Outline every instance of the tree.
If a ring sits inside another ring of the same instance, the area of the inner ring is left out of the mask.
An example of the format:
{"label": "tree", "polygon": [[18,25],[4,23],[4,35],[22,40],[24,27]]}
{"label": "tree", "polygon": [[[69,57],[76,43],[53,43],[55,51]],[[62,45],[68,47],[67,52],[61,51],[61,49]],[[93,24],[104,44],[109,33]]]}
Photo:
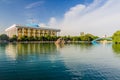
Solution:
{"label": "tree", "polygon": [[88,33],[88,34],[83,35],[85,36],[80,36],[80,39],[83,41],[91,41],[97,38],[98,38],[98,37]]}
{"label": "tree", "polygon": [[72,38],[72,41],[81,41],[80,36],[75,36],[70,38]]}
{"label": "tree", "polygon": [[8,41],[9,39],[9,37],[5,34],[1,34],[0,36],[0,40],[3,41]]}
{"label": "tree", "polygon": [[27,36],[23,36],[18,40],[23,41],[29,41],[29,38]]}
{"label": "tree", "polygon": [[113,34],[112,38],[113,40],[113,42],[118,43],[120,43],[120,30],[118,31],[117,31]]}
{"label": "tree", "polygon": [[10,41],[17,41],[17,38],[19,38],[15,35],[14,34],[12,38],[10,38]]}

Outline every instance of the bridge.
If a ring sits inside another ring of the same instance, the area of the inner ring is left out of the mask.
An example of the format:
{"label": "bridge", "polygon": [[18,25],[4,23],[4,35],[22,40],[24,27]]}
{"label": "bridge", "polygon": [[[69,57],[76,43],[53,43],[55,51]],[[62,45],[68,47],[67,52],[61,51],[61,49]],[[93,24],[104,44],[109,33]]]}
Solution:
{"label": "bridge", "polygon": [[93,45],[95,43],[97,43],[97,41],[103,40],[112,41],[112,38],[98,38],[92,41]]}

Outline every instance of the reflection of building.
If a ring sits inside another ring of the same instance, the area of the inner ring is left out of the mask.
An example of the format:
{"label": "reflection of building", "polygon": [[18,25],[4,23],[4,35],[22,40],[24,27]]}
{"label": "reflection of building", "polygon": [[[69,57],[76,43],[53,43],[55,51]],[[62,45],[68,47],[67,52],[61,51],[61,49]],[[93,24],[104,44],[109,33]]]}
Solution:
{"label": "reflection of building", "polygon": [[9,37],[13,37],[13,35],[19,36],[18,37],[18,39],[22,37],[22,36],[35,37],[45,36],[48,35],[53,36],[57,36],[57,32],[61,32],[60,31],[59,29],[54,29],[50,28],[40,27],[39,25],[35,24],[21,25],[17,25],[15,24],[5,30],[7,34]]}
{"label": "reflection of building", "polygon": [[31,44],[31,43],[26,44],[18,43],[16,44],[9,44],[6,46],[6,50],[4,51],[6,51],[6,55],[12,59],[16,60],[16,59],[20,58],[24,58],[30,56],[30,55],[35,56],[37,56],[40,57],[38,56],[42,54],[43,55],[49,54],[50,55],[54,54],[54,56],[57,52],[56,46],[53,44],[39,44],[35,43]]}
{"label": "reflection of building", "polygon": [[6,51],[6,55],[12,59],[14,59],[15,60],[17,56],[17,50],[16,45],[9,44],[8,46],[7,44],[5,51]]}

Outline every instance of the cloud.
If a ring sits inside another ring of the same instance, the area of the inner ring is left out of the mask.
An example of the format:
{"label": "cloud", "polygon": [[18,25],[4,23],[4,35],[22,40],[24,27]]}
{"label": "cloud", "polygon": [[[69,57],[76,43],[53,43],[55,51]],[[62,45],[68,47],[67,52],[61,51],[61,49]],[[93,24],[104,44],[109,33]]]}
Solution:
{"label": "cloud", "polygon": [[40,23],[39,26],[42,27],[46,27],[47,25],[43,23]]}
{"label": "cloud", "polygon": [[57,21],[55,17],[51,17],[48,23],[48,27],[49,26],[53,28],[55,28],[57,25],[58,27],[58,25]]}
{"label": "cloud", "polygon": [[34,18],[29,18],[25,21],[28,23],[39,23],[39,20]]}
{"label": "cloud", "polygon": [[49,23],[44,24],[46,23],[40,23],[42,22],[39,23],[40,27],[47,27],[54,28],[58,27],[59,24],[58,23],[55,17],[51,17],[48,22]]}
{"label": "cloud", "polygon": [[29,9],[34,8],[40,6],[45,2],[43,1],[40,1],[36,2],[29,4],[25,7],[25,9]]}
{"label": "cloud", "polygon": [[72,7],[67,11],[66,12],[63,17],[62,20],[59,25],[60,25],[61,30],[61,32],[62,30],[61,35],[79,35],[81,31],[82,32],[91,33],[95,35],[102,36],[106,34],[108,35],[112,35],[115,31],[120,29],[120,0],[94,0],[94,2],[88,5],[78,4],[77,5]]}

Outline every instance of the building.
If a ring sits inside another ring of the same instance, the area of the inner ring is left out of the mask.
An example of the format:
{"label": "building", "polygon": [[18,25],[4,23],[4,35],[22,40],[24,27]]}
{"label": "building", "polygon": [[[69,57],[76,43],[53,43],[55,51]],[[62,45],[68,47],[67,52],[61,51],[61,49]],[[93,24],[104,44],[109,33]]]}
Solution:
{"label": "building", "polygon": [[33,37],[48,36],[46,35],[53,36],[57,36],[57,35],[60,31],[60,29],[56,29],[44,27],[40,27],[40,26],[36,24],[32,24],[22,25],[15,24],[11,26],[5,30],[7,35],[10,37],[13,37],[13,35],[19,36],[18,37],[19,40],[22,36]]}

